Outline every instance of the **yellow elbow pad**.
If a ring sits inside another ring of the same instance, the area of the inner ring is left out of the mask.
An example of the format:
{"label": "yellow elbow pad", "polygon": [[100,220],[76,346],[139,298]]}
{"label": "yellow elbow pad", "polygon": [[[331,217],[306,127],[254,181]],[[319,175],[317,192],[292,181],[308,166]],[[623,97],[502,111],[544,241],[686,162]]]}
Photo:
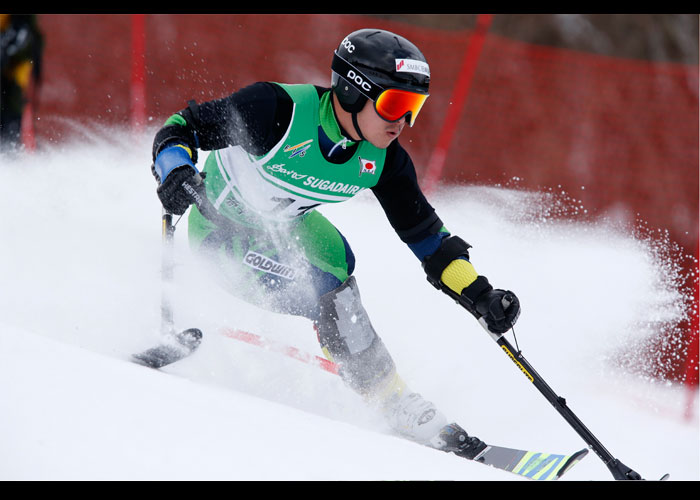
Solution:
{"label": "yellow elbow pad", "polygon": [[461,294],[462,290],[472,284],[477,279],[478,275],[472,264],[468,261],[463,259],[455,259],[444,269],[441,275],[441,279],[444,284],[453,291],[458,294]]}

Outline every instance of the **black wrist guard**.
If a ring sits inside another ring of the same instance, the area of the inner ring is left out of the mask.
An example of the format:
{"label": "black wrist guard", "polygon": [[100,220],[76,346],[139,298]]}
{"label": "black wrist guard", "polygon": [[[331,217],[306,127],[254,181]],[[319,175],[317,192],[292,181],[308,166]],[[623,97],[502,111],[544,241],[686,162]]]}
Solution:
{"label": "black wrist guard", "polygon": [[481,315],[477,310],[477,301],[483,294],[493,290],[493,288],[485,276],[479,275],[470,285],[463,290],[458,300],[458,302],[477,318],[481,317]]}
{"label": "black wrist guard", "polygon": [[440,290],[444,288],[442,284],[441,277],[443,271],[454,259],[461,257],[465,257],[468,261],[469,257],[468,249],[472,246],[457,236],[448,236],[443,239],[439,248],[434,254],[424,259],[423,268],[426,273],[428,281],[436,288]]}

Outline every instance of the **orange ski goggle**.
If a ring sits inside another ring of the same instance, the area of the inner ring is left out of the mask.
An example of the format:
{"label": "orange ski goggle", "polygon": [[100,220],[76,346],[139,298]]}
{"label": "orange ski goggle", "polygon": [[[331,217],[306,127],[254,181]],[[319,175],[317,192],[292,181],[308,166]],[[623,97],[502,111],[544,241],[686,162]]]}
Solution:
{"label": "orange ski goggle", "polygon": [[333,58],[332,69],[350,83],[359,91],[368,98],[373,101],[376,112],[383,119],[390,122],[398,121],[410,114],[409,125],[412,127],[422,107],[429,95],[395,88],[384,88],[374,82],[336,53]]}
{"label": "orange ski goggle", "polygon": [[374,102],[375,109],[381,118],[388,121],[392,122],[400,120],[410,113],[409,125],[412,127],[420,110],[428,97],[428,94],[420,94],[403,90],[390,88],[383,90]]}

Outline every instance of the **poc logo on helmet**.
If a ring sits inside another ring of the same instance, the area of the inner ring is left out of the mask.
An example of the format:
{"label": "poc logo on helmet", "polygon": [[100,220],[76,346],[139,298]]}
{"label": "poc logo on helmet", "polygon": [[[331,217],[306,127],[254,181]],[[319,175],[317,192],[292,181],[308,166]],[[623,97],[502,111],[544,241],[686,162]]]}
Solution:
{"label": "poc logo on helmet", "polygon": [[371,85],[360,76],[356,74],[353,70],[349,70],[346,76],[349,80],[353,81],[364,90],[367,92],[371,91]]}
{"label": "poc logo on helmet", "polygon": [[346,36],[341,43],[341,47],[342,46],[346,49],[348,53],[350,53],[354,52],[355,48],[355,46],[349,41],[347,37]]}

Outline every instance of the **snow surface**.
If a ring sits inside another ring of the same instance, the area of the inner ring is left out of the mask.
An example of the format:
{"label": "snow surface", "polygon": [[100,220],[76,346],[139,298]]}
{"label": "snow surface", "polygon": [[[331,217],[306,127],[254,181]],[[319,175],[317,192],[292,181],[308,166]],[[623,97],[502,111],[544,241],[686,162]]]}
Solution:
{"label": "snow surface", "polygon": [[[391,480],[528,481],[519,477],[411,443],[393,435],[378,416],[332,374],[290,358],[222,336],[218,329],[233,326],[320,356],[314,333],[308,320],[268,313],[224,294],[195,264],[187,246],[185,218],[176,227],[176,322],[184,328],[198,325],[205,333],[203,344],[193,356],[158,372],[129,362],[128,355],[158,342],[160,291],[160,207],[149,168],[152,131],[139,135],[77,128],[79,141],[14,158],[1,157],[0,350],[0,480]],[[665,383],[628,368],[645,364],[635,349],[656,330],[682,315],[682,299],[673,280],[675,264],[659,256],[659,249],[609,221],[563,221],[554,216],[560,209],[584,210],[549,193],[532,193],[497,187],[466,187],[440,192],[430,199],[448,228],[471,243],[474,266],[498,287],[516,290],[524,308],[515,332],[522,353],[612,454],[649,480],[671,472],[671,480],[700,480],[697,397],[681,386]],[[472,433],[493,444],[568,454],[587,445],[527,380],[467,312],[430,286],[413,254],[399,241],[370,192],[345,203],[322,209],[350,241],[357,258],[356,275],[366,309],[408,383]],[[561,480],[604,481],[613,479],[602,461],[592,453]]]}

